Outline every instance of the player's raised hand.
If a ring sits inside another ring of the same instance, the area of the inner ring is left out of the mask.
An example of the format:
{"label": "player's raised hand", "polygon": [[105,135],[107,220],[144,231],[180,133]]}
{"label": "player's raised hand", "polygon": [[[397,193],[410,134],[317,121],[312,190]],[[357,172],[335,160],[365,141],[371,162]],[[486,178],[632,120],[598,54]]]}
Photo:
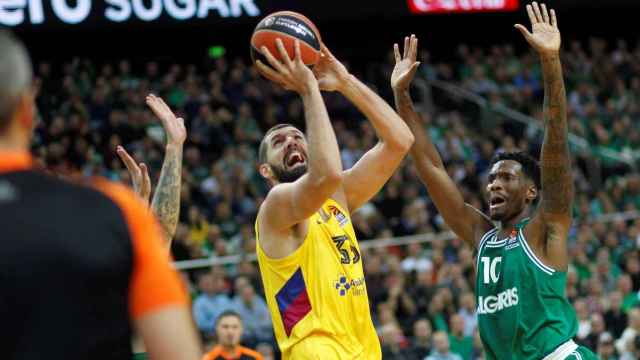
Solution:
{"label": "player's raised hand", "polygon": [[523,35],[529,44],[541,55],[557,54],[560,50],[561,38],[557,23],[555,11],[552,9],[548,12],[545,4],[539,6],[537,2],[526,6],[528,15],[532,25],[532,32],[529,32],[526,27],[520,24],[514,25]]}
{"label": "player's raised hand", "polygon": [[173,112],[165,102],[159,97],[151,94],[146,97],[146,103],[160,120],[166,133],[167,141],[167,145],[173,145],[182,146],[186,138],[186,130],[183,118],[177,118]]}
{"label": "player's raised hand", "polygon": [[261,50],[271,67],[267,66],[259,60],[256,61],[256,65],[259,72],[268,79],[283,86],[286,89],[294,91],[302,95],[308,93],[312,87],[317,86],[317,82],[312,72],[301,60],[300,40],[295,40],[295,55],[292,60],[287,52],[281,39],[277,38],[276,44],[281,60],[276,59],[267,48],[263,46]]}
{"label": "player's raised hand", "polygon": [[340,90],[341,86],[345,83],[349,76],[349,73],[345,66],[338,60],[335,57],[326,46],[322,43],[319,62],[314,67],[313,72],[317,79],[321,90],[328,91],[333,91]]}
{"label": "player's raised hand", "polygon": [[418,48],[418,39],[415,35],[411,35],[411,37],[405,37],[404,42],[403,55],[400,54],[399,44],[394,44],[395,66],[391,76],[391,85],[394,91],[402,91],[408,89],[420,64],[421,63],[416,61]]}
{"label": "player's raised hand", "polygon": [[134,191],[137,195],[138,194],[148,205],[151,191],[151,184],[147,166],[143,163],[137,164],[136,162],[122,146],[117,146],[116,152],[125,165],[130,175]]}

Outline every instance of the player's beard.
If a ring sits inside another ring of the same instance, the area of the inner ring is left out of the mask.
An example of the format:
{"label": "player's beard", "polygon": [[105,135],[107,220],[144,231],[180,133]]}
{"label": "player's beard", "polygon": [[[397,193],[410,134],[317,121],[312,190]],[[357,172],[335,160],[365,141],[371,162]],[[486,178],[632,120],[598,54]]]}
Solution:
{"label": "player's beard", "polygon": [[289,183],[293,182],[297,180],[307,172],[307,168],[306,163],[305,165],[297,166],[290,170],[285,169],[277,166],[270,166],[274,174],[279,183]]}

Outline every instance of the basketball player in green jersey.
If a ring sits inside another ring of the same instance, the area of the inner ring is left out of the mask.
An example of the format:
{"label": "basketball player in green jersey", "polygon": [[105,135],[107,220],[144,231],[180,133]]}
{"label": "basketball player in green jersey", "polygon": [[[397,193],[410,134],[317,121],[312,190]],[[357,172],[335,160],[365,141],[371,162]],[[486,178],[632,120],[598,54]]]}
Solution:
{"label": "basketball player in green jersey", "polygon": [[578,326],[574,309],[565,297],[565,289],[568,258],[566,241],[571,222],[573,192],[569,148],[567,142],[566,98],[559,53],[561,40],[554,11],[548,12],[545,5],[540,6],[536,2],[526,7],[532,24],[531,34],[523,25],[516,25],[530,45],[538,52],[542,65],[544,80],[544,116],[545,128],[540,163],[523,153],[498,153],[492,162],[488,181],[489,217],[464,202],[462,194],[448,174],[436,149],[426,134],[419,117],[413,108],[409,92],[410,83],[416,68],[417,38],[405,38],[404,57],[395,46],[396,64],[391,81],[399,114],[404,118],[414,133],[415,141],[411,153],[419,174],[436,206],[450,228],[461,238],[478,249],[476,287],[478,324],[487,359],[512,360],[578,360],[597,359],[587,348],[577,346],[573,341]]}

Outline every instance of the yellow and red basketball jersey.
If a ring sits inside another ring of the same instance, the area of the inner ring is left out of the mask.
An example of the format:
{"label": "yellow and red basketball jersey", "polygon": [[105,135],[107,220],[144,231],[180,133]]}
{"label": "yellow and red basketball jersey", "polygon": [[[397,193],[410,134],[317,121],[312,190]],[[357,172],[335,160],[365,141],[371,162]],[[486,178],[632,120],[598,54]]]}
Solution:
{"label": "yellow and red basketball jersey", "polygon": [[266,298],[271,314],[276,337],[284,359],[381,359],[380,343],[371,319],[360,250],[349,215],[336,201],[329,199],[323,205],[320,210],[308,219],[308,233],[303,243],[295,252],[284,258],[271,259],[261,250],[258,226],[256,222],[257,254]]}

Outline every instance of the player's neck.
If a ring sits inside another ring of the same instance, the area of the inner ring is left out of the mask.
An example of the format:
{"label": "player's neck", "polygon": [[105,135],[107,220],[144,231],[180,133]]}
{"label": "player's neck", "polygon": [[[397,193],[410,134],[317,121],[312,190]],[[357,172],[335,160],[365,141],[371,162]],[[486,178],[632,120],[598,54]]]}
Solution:
{"label": "player's neck", "polygon": [[516,229],[521,222],[526,219],[530,217],[530,212],[529,207],[526,207],[521,213],[514,217],[508,220],[504,221],[500,223],[500,228],[502,233],[507,234]]}

